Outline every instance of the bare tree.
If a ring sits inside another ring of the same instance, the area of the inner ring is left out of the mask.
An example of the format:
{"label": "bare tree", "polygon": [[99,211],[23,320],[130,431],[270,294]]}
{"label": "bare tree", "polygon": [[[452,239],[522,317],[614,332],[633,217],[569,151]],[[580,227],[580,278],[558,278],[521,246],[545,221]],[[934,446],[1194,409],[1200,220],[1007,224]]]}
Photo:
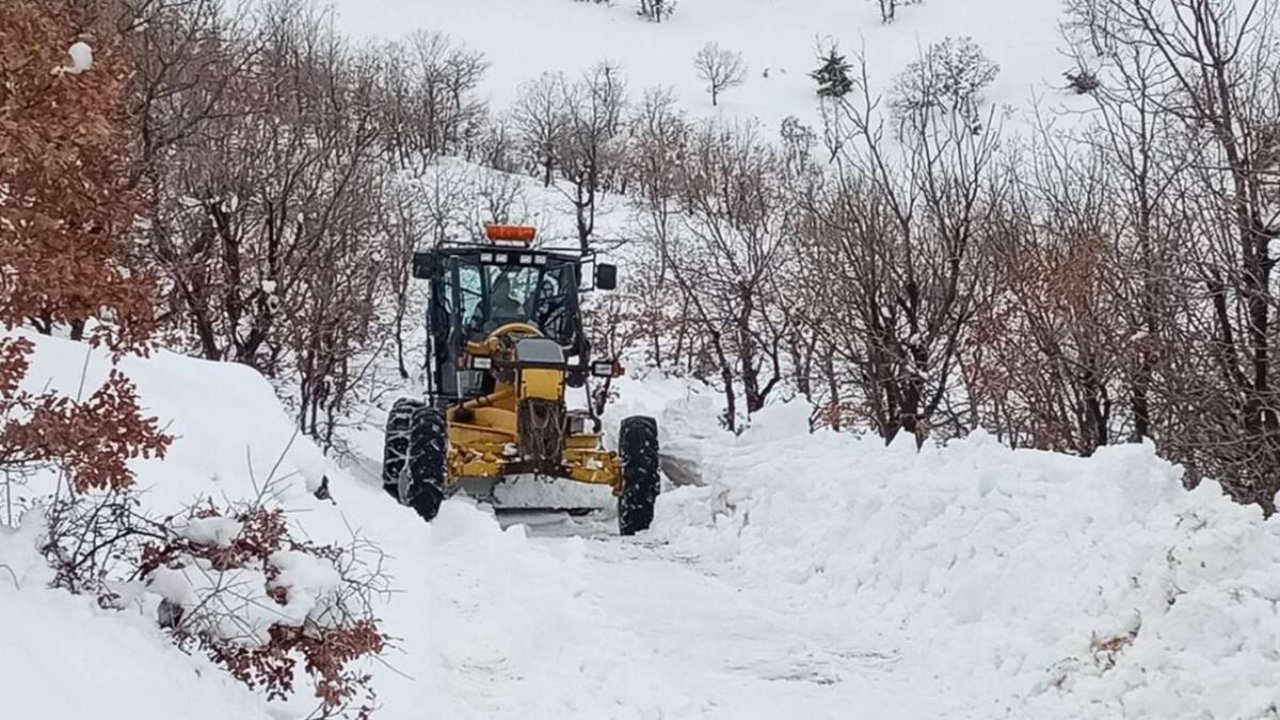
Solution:
{"label": "bare tree", "polygon": [[786,231],[791,205],[781,180],[778,154],[762,140],[756,128],[708,124],[691,135],[687,160],[681,167],[680,200],[685,210],[678,231],[668,241],[664,259],[687,307],[694,331],[703,338],[709,366],[714,367],[726,401],[725,425],[732,430],[738,427],[740,412],[747,417],[764,407],[765,401],[785,378],[783,344],[787,336],[786,315],[780,310],[781,290],[790,257]]}
{"label": "bare tree", "polygon": [[727,89],[741,85],[745,80],[747,69],[740,54],[721,48],[717,43],[707,43],[694,58],[694,67],[699,78],[705,82],[714,106],[718,104],[718,97]]}
{"label": "bare tree", "polygon": [[[1208,474],[1217,478],[1234,498],[1273,512],[1280,468],[1280,399],[1275,388],[1278,367],[1273,348],[1280,309],[1274,294],[1275,239],[1280,238],[1280,210],[1275,195],[1276,127],[1280,125],[1280,73],[1276,69],[1278,7],[1273,1],[1176,0],[1076,0],[1063,29],[1078,67],[1092,75],[1090,94],[1097,104],[1096,121],[1078,137],[1090,150],[1088,166],[1100,168],[1109,208],[1101,213],[1074,208],[1054,218],[1082,228],[1090,215],[1107,257],[1098,291],[1108,300],[1107,334],[1090,342],[1114,392],[1110,433],[1126,429],[1129,440],[1153,438],[1160,450],[1189,468],[1188,483]],[[1058,319],[1057,338],[1063,327],[1082,329],[1079,316]],[[1053,208],[1042,195],[1036,218]],[[1066,187],[1037,179],[1037,187]]]}
{"label": "bare tree", "polygon": [[1080,0],[1065,31],[1080,67],[1092,59],[1089,53],[1111,57],[1110,79],[1091,94],[1098,106],[1097,124],[1082,140],[1106,163],[1111,194],[1119,206],[1113,213],[1118,226],[1116,267],[1121,271],[1118,308],[1125,325],[1123,337],[1136,338],[1126,372],[1128,401],[1131,423],[1130,440],[1154,439],[1159,390],[1154,386],[1164,372],[1160,366],[1173,353],[1178,352],[1172,326],[1178,322],[1180,267],[1185,259],[1180,239],[1185,233],[1185,222],[1175,210],[1178,178],[1188,171],[1191,156],[1168,155],[1166,148],[1179,144],[1182,132],[1178,118],[1161,110],[1162,57],[1148,44],[1120,42],[1107,15],[1116,9],[1096,0]]}
{"label": "bare tree", "polygon": [[170,148],[189,142],[199,142],[203,130],[212,122],[234,113],[247,115],[258,112],[260,108],[227,102],[229,95],[242,92],[254,64],[260,59],[262,40],[253,34],[252,19],[242,11],[232,12],[219,0],[146,0],[136,3],[121,3],[111,6],[122,11],[118,20],[122,34],[131,42],[133,55],[131,105],[129,109],[133,140],[131,181],[147,195],[155,192],[157,165],[163,163]]}
{"label": "bare tree", "polygon": [[577,232],[581,248],[588,249],[594,232],[598,195],[607,185],[618,165],[619,143],[627,101],[625,80],[619,67],[603,61],[592,67],[580,80],[567,90],[565,104],[567,121],[564,132],[559,134],[555,155],[560,165],[562,175],[572,188],[565,192],[574,206]]}
{"label": "bare tree", "polygon": [[403,381],[411,377],[406,360],[405,343],[406,322],[411,302],[412,259],[422,237],[427,236],[426,219],[422,210],[423,205],[416,188],[403,184],[394,184],[388,190],[378,218],[378,234],[386,240],[385,268],[392,308],[392,338],[394,342],[398,374]]}
{"label": "bare tree", "polygon": [[[1280,398],[1275,387],[1278,368],[1273,349],[1278,308],[1272,274],[1276,262],[1272,245],[1280,235],[1280,215],[1271,188],[1280,100],[1276,81],[1277,5],[1273,2],[1106,0],[1094,8],[1107,24],[1091,28],[1103,47],[1119,48],[1102,67],[1102,85],[1115,91],[1100,98],[1109,109],[1110,127],[1123,129],[1126,141],[1151,110],[1169,123],[1167,128],[1136,168],[1155,167],[1148,175],[1169,185],[1135,184],[1134,209],[1155,219],[1171,218],[1182,240],[1174,278],[1181,300],[1170,340],[1183,351],[1151,367],[1159,380],[1155,436],[1165,451],[1197,471],[1213,474],[1238,501],[1258,504],[1270,514],[1280,481]],[[1132,150],[1110,143],[1133,177]]]}
{"label": "bare tree", "polygon": [[889,442],[902,430],[923,442],[940,407],[954,390],[963,332],[987,292],[985,250],[1001,190],[994,166],[997,136],[988,128],[975,136],[959,108],[940,116],[922,108],[903,136],[903,154],[892,152],[884,139],[883,119],[875,114],[879,102],[868,94],[864,60],[860,91],[839,100],[835,108],[844,120],[837,127],[848,136],[838,141],[833,181],[804,200],[813,219],[802,226],[813,234],[800,242],[811,253],[809,262],[827,262],[833,285],[825,311],[842,320],[837,326],[847,330],[838,343],[846,361],[857,368],[864,417]]}
{"label": "bare tree", "polygon": [[512,114],[513,120],[521,146],[535,167],[540,168],[543,185],[547,187],[551,185],[557,164],[557,152],[563,143],[565,134],[569,132],[570,120],[568,109],[568,84],[562,73],[543,73],[538,79],[524,83],[521,87]]}
{"label": "bare tree", "polygon": [[878,0],[878,3],[882,22],[887,23],[893,22],[896,18],[896,12],[900,6],[916,4],[921,0]]}
{"label": "bare tree", "polygon": [[[275,378],[296,409],[299,425],[326,445],[364,367],[356,357],[370,342],[378,292],[385,292],[386,244],[375,241],[387,178],[391,176],[379,58],[352,51],[315,16],[282,3],[260,8],[255,33],[244,41],[257,49],[255,63],[230,85],[194,134],[167,147],[164,162],[149,172],[153,188],[146,248],[167,282],[171,327],[204,357],[246,363]],[[240,46],[229,44],[222,62],[237,63]]]}
{"label": "bare tree", "polygon": [[[688,120],[677,107],[674,94],[670,89],[652,88],[646,91],[631,120],[626,172],[631,181],[636,226],[643,240],[644,253],[636,256],[636,263],[628,274],[636,291],[632,299],[641,307],[638,315],[650,347],[650,357],[657,366],[680,365],[687,340],[687,300],[676,305],[668,301],[673,288],[666,260],[670,240],[679,216],[680,166],[686,156],[691,130]],[[671,348],[667,347],[667,338],[672,335]]]}
{"label": "bare tree", "polygon": [[[896,80],[892,94],[891,107],[900,123],[907,124],[929,123],[935,114],[943,119],[957,117],[963,119],[975,134],[981,131],[984,100],[981,91],[997,77],[999,67],[988,59],[979,46],[968,38],[948,38],[940,42],[929,46],[920,59],[911,63]],[[908,134],[913,128],[906,128]]]}
{"label": "bare tree", "polygon": [[460,47],[446,35],[438,32],[416,31],[403,44],[393,43],[384,49],[381,60],[385,65],[380,84],[388,144],[402,166],[420,168],[439,154],[463,154],[477,141],[485,110],[484,104],[475,98],[474,91],[489,66],[481,53]]}
{"label": "bare tree", "polygon": [[[1118,50],[1116,34],[1112,19],[1115,9],[1111,0],[1068,0],[1062,28],[1063,34],[1074,51],[1088,50],[1088,56],[1084,58],[1090,61],[1110,56]],[[1130,46],[1129,51],[1138,49]]]}
{"label": "bare tree", "polygon": [[1101,446],[1121,440],[1127,421],[1124,399],[1132,353],[1144,341],[1128,330],[1126,283],[1129,272],[1117,195],[1105,157],[1100,153],[1072,147],[1059,137],[1046,134],[1045,142],[1030,155],[1011,158],[1006,172],[1012,183],[995,221],[990,255],[999,296],[980,308],[972,320],[962,361],[972,425],[989,428],[1008,444],[1089,455]]}

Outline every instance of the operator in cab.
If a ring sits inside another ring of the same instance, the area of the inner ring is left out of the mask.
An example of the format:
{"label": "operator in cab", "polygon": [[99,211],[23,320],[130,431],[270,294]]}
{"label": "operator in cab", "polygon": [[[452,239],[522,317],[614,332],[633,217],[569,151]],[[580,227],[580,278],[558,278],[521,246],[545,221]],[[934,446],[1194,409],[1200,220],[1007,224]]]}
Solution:
{"label": "operator in cab", "polygon": [[465,324],[472,339],[480,339],[499,327],[511,323],[528,323],[529,317],[524,305],[515,294],[507,270],[502,270],[494,278],[489,290],[487,301],[477,304],[471,316]]}

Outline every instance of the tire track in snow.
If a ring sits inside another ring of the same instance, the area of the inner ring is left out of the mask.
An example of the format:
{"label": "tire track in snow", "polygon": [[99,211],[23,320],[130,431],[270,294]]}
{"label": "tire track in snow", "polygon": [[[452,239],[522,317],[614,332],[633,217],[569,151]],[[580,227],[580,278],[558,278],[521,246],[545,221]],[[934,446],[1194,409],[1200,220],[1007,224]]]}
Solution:
{"label": "tire track in snow", "polygon": [[[545,663],[578,668],[553,687],[512,689],[511,702],[519,698],[527,717],[691,718],[776,719],[876,718],[882,720],[971,717],[932,678],[912,676],[893,640],[872,626],[859,627],[834,609],[806,603],[802,594],[746,586],[703,566],[698,557],[678,556],[664,545],[638,538],[619,538],[610,530],[612,519],[604,514],[582,518],[519,517],[506,520],[504,525],[524,524],[535,548],[562,560],[573,575],[576,631],[558,639],[557,648],[546,648]],[[500,701],[487,706],[495,717],[520,714]]]}

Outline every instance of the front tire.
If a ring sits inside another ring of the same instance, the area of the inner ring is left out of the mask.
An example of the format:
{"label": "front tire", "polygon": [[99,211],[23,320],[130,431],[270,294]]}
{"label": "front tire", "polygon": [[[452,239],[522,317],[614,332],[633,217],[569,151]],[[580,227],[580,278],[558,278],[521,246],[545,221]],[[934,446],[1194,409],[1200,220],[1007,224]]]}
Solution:
{"label": "front tire", "polygon": [[385,491],[399,502],[400,498],[398,487],[400,478],[408,457],[413,414],[425,405],[420,401],[402,398],[396,401],[388,414],[384,439],[384,457],[382,467],[382,482]]}
{"label": "front tire", "polygon": [[619,451],[624,465],[623,472],[622,491],[618,498],[618,512],[620,535],[629,536],[648,529],[653,521],[655,502],[660,491],[659,446],[656,420],[650,417],[636,416],[624,419],[621,425],[619,440]]}
{"label": "front tire", "polygon": [[443,410],[433,407],[420,407],[413,412],[405,472],[401,474],[397,492],[401,502],[412,507],[422,519],[429,522],[435,518],[445,498],[448,438],[447,421]]}

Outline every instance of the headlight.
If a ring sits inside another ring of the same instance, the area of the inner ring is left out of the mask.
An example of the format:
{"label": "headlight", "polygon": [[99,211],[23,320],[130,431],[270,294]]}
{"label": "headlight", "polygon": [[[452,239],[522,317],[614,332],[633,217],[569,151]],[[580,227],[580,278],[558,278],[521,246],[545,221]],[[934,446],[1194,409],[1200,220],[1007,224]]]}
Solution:
{"label": "headlight", "polygon": [[471,359],[471,368],[478,370],[488,370],[492,368],[492,358],[485,356],[473,356]]}

